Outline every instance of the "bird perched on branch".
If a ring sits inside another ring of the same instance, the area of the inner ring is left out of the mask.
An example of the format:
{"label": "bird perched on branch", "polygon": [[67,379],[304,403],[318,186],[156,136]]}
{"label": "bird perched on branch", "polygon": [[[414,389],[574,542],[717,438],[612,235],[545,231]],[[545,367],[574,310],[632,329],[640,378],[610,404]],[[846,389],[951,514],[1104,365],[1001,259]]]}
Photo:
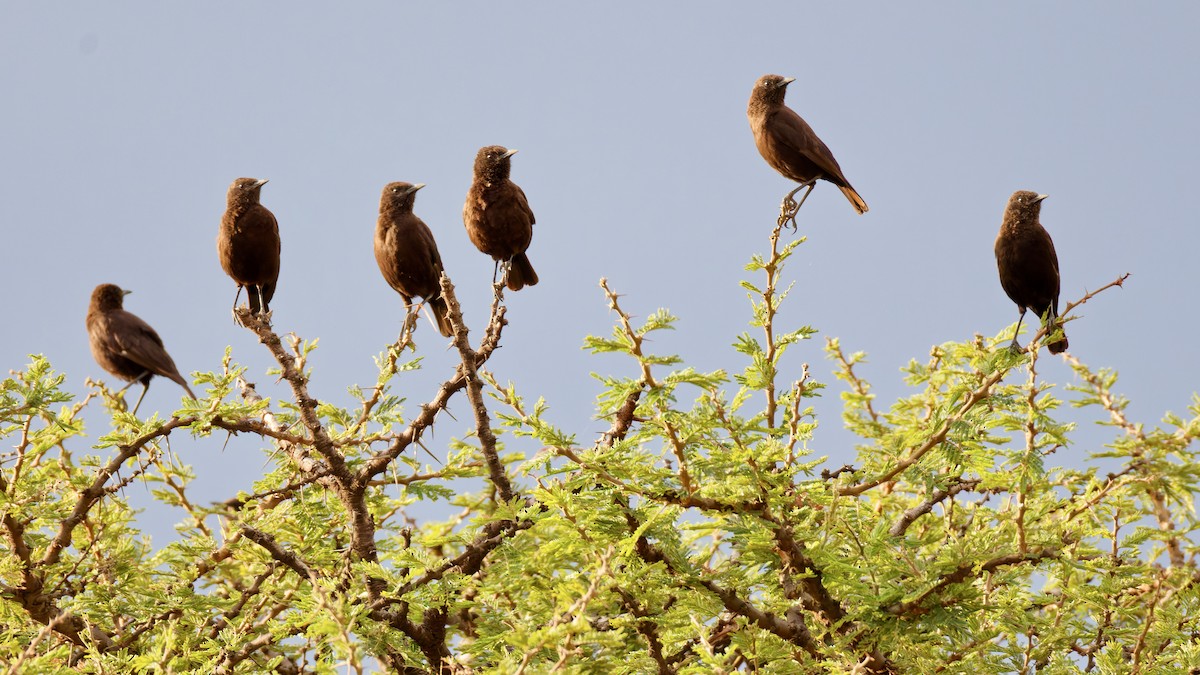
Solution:
{"label": "bird perched on branch", "polygon": [[239,285],[234,305],[235,311],[242,287],[247,288],[250,309],[252,313],[268,314],[270,301],[274,294],[279,273],[281,246],[277,221],[273,214],[260,203],[260,192],[267,179],[237,178],[227,192],[227,208],[221,220],[217,243],[221,267]]}
{"label": "bird perched on branch", "polygon": [[[1060,291],[1059,265],[1053,241],[1039,220],[1041,203],[1048,195],[1022,190],[1013,193],[1008,202],[998,236],[995,241],[995,252],[1001,284],[1005,292],[1019,307],[1020,316],[1011,346],[1020,350],[1017,335],[1026,310],[1030,309],[1052,325],[1058,315],[1058,302]],[[1068,349],[1068,341],[1064,332],[1060,338],[1047,344],[1049,352],[1056,355]]]}
{"label": "bird perched on branch", "polygon": [[[859,214],[868,212],[867,204],[848,182],[830,150],[800,116],[784,104],[787,85],[795,80],[778,75],[768,74],[759,78],[752,91],[747,110],[747,114],[757,148],[768,164],[784,176],[801,184],[784,198],[781,208],[780,224],[791,221],[794,229],[796,214],[819,178],[837,185]],[[809,188],[798,203],[792,198],[803,187]]]}
{"label": "bird perched on branch", "polygon": [[504,263],[506,286],[513,291],[538,284],[538,277],[525,253],[531,242],[535,219],[522,189],[510,180],[511,157],[518,150],[495,146],[485,146],[478,151],[474,166],[474,178],[466,198],[463,213],[464,224],[471,241],[482,252],[489,255],[496,261],[497,268]]}
{"label": "bird perched on branch", "polygon": [[441,292],[439,278],[444,268],[432,231],[413,211],[416,192],[426,185],[422,184],[415,185],[405,182],[391,182],[383,189],[374,240],[374,254],[381,273],[390,286],[402,296],[407,307],[411,308],[412,296],[421,296],[428,304],[436,320],[437,327],[443,336],[452,337],[453,329],[449,319],[449,308]]}
{"label": "bird perched on branch", "polygon": [[101,367],[113,375],[130,383],[121,392],[139,380],[144,388],[132,411],[136,413],[154,375],[166,377],[182,386],[190,398],[196,398],[165,348],[159,334],[144,321],[137,316],[123,309],[124,296],[131,292],[112,284],[101,284],[94,289],[86,317],[90,348],[94,358]]}

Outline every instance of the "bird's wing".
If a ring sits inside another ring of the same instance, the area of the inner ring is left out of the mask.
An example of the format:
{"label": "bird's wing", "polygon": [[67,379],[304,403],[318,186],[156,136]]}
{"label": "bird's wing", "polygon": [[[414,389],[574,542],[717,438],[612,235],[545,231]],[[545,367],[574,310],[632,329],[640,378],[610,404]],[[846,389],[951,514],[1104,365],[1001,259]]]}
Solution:
{"label": "bird's wing", "polygon": [[536,222],[534,215],[529,205],[525,194],[519,186],[514,183],[511,185],[515,188],[514,195],[514,199],[519,209],[528,216],[531,225]]}
{"label": "bird's wing", "polygon": [[802,154],[819,167],[831,178],[835,178],[842,183],[846,182],[839,165],[829,149],[802,118],[788,107],[783,107],[774,114],[769,116],[766,122],[768,132],[785,145],[793,150]]}
{"label": "bird's wing", "polygon": [[277,255],[281,250],[281,244],[277,219],[271,211],[260,204],[255,204],[256,208],[252,209],[246,216],[253,218],[255,222],[253,226],[263,231],[266,237],[273,238]]}
{"label": "bird's wing", "polygon": [[1056,316],[1058,312],[1058,302],[1061,289],[1061,276],[1059,268],[1059,263],[1053,241],[1049,234],[1043,227],[1042,232],[1045,237],[1045,241],[1047,245],[1046,250],[1052,264],[1054,276],[1054,295],[1052,303]]}
{"label": "bird's wing", "polygon": [[122,310],[118,313],[113,311],[109,324],[114,328],[110,333],[112,340],[120,354],[153,373],[173,379],[178,377],[176,366],[164,347],[161,338],[146,322],[131,313]]}
{"label": "bird's wing", "polygon": [[434,264],[438,274],[444,269],[440,255],[434,236],[430,228],[418,217],[414,216],[416,220],[416,225],[415,229],[424,255]]}

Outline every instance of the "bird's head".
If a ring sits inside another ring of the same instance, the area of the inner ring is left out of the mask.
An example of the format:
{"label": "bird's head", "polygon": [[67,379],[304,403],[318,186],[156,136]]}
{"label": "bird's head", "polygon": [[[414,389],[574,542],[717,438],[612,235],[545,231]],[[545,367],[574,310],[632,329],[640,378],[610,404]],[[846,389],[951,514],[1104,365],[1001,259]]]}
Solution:
{"label": "bird's head", "polygon": [[782,105],[786,94],[787,85],[796,79],[773,74],[767,74],[759,78],[752,93],[752,101],[759,101],[770,104]]}
{"label": "bird's head", "polygon": [[124,290],[113,284],[100,284],[94,290],[91,299],[91,303],[92,307],[100,311],[108,311],[122,309],[124,296],[132,291]]}
{"label": "bird's head", "polygon": [[1024,210],[1032,210],[1036,212],[1040,210],[1041,202],[1048,197],[1048,195],[1026,190],[1018,190],[1011,195],[1009,202],[1009,207]]}
{"label": "bird's head", "polygon": [[229,204],[250,204],[259,203],[261,190],[262,186],[268,182],[268,179],[260,179],[244,177],[235,179],[230,187],[227,196],[227,200]]}
{"label": "bird's head", "polygon": [[1012,194],[1006,208],[1006,220],[1021,221],[1031,221],[1036,222],[1040,213],[1041,203],[1048,195],[1026,190],[1018,190]]}
{"label": "bird's head", "polygon": [[414,204],[416,192],[425,187],[424,183],[413,184],[406,182],[391,182],[384,187],[380,204],[380,211],[404,211],[411,212]]}
{"label": "bird's head", "polygon": [[517,153],[517,149],[508,149],[502,146],[495,145],[483,147],[479,150],[475,161],[474,170],[476,177],[482,179],[487,183],[491,183],[508,178],[511,167],[511,156]]}

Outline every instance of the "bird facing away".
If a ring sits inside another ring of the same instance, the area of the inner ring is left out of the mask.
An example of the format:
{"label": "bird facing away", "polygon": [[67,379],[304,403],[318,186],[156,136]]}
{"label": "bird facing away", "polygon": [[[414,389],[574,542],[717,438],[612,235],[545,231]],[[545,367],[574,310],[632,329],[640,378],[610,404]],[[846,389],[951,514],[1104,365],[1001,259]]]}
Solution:
{"label": "bird facing away", "polygon": [[449,318],[449,308],[441,292],[439,278],[444,268],[432,231],[413,211],[416,192],[426,185],[422,184],[415,185],[405,182],[391,182],[383,189],[374,240],[374,254],[381,273],[390,286],[400,294],[407,307],[411,307],[413,296],[421,296],[428,304],[436,320],[437,327],[443,336],[450,337],[454,334]]}
{"label": "bird facing away", "polygon": [[238,285],[238,293],[235,297],[234,309],[243,286],[247,288],[251,313],[269,313],[269,303],[273,296],[279,274],[281,246],[277,221],[273,214],[260,203],[260,192],[267,179],[237,178],[230,187],[227,196],[227,208],[222,218],[217,241],[217,247],[222,268]]}
{"label": "bird facing away", "polygon": [[[1019,307],[1020,316],[1011,346],[1015,350],[1020,349],[1017,339],[1021,322],[1027,309],[1051,322],[1057,318],[1060,287],[1059,265],[1053,241],[1039,221],[1041,203],[1048,195],[1022,190],[1013,193],[1008,202],[995,244],[995,251],[1001,284],[1005,292]],[[1051,354],[1058,354],[1069,348],[1065,332],[1060,339],[1046,344]]]}
{"label": "bird facing away", "polygon": [[[759,152],[768,164],[784,176],[802,184],[783,198],[781,224],[790,220],[795,227],[795,215],[815,185],[816,179],[823,179],[838,186],[859,214],[868,212],[867,204],[848,182],[830,150],[800,116],[784,104],[787,85],[795,80],[778,75],[768,74],[759,78],[752,91],[747,110],[747,115]],[[807,185],[808,189],[798,204],[793,199],[794,195]]]}
{"label": "bird facing away", "polygon": [[118,378],[131,383],[120,391],[140,380],[144,388],[133,410],[135,415],[147,391],[152,377],[158,375],[168,378],[183,387],[190,398],[196,398],[165,348],[161,339],[154,329],[137,316],[123,309],[123,297],[130,292],[112,284],[102,284],[94,288],[86,318],[90,348],[95,360],[102,368]]}
{"label": "bird facing away", "polygon": [[498,264],[505,263],[506,286],[513,291],[538,284],[538,277],[525,253],[531,242],[535,219],[522,189],[510,180],[511,157],[518,150],[495,146],[485,146],[478,151],[474,166],[474,177],[464,205],[463,220],[470,240],[482,252],[491,256]]}

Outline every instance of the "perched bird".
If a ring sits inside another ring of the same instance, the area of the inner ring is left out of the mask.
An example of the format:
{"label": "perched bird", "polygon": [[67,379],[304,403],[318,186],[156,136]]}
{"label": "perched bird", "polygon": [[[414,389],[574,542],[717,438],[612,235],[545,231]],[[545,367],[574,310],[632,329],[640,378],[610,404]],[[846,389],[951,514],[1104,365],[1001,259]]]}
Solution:
{"label": "perched bird", "polygon": [[453,331],[448,315],[450,309],[441,293],[439,278],[444,268],[432,231],[413,211],[416,192],[426,185],[422,184],[415,185],[405,182],[391,182],[383,189],[374,240],[374,254],[381,273],[390,286],[400,294],[407,307],[411,307],[412,296],[421,296],[428,304],[436,320],[437,327],[443,336],[452,337]]}
{"label": "perched bird", "polygon": [[[786,86],[795,79],[769,74],[759,78],[752,91],[747,110],[748,119],[759,151],[768,164],[784,176],[801,184],[784,198],[780,223],[791,221],[794,228],[796,214],[819,178],[837,185],[859,214],[868,212],[867,204],[848,182],[830,150],[800,116],[784,104]],[[808,189],[798,204],[793,199],[794,195],[807,185]]]}
{"label": "perched bird", "polygon": [[281,246],[277,222],[272,212],[260,204],[260,192],[267,179],[237,178],[230,187],[227,196],[227,208],[222,218],[217,241],[217,247],[222,268],[238,285],[238,293],[235,297],[234,309],[243,286],[247,287],[251,313],[269,313],[269,303],[273,296],[279,274]]}
{"label": "perched bird", "polygon": [[144,388],[133,410],[135,415],[147,391],[152,377],[158,375],[168,378],[183,387],[190,398],[196,398],[165,348],[161,339],[154,329],[137,316],[123,309],[123,297],[130,292],[112,284],[102,284],[94,288],[86,318],[90,348],[95,360],[102,368],[118,378],[131,383],[120,391],[140,380]]}
{"label": "perched bird", "polygon": [[[1057,318],[1060,287],[1059,265],[1053,241],[1039,221],[1041,203],[1048,195],[1023,190],[1014,192],[1008,202],[998,236],[995,241],[995,252],[1001,284],[1006,294],[1019,306],[1020,316],[1011,347],[1019,350],[1017,335],[1026,310],[1030,309],[1051,323]],[[1058,354],[1069,348],[1065,332],[1060,339],[1046,344],[1051,354]]]}
{"label": "perched bird", "polygon": [[497,264],[505,263],[505,276],[508,289],[515,291],[538,283],[538,277],[525,253],[530,244],[535,219],[522,189],[509,179],[511,164],[510,157],[518,151],[500,146],[485,146],[478,151],[474,166],[474,178],[466,198],[463,213],[464,224],[470,239],[480,251],[493,257]]}

